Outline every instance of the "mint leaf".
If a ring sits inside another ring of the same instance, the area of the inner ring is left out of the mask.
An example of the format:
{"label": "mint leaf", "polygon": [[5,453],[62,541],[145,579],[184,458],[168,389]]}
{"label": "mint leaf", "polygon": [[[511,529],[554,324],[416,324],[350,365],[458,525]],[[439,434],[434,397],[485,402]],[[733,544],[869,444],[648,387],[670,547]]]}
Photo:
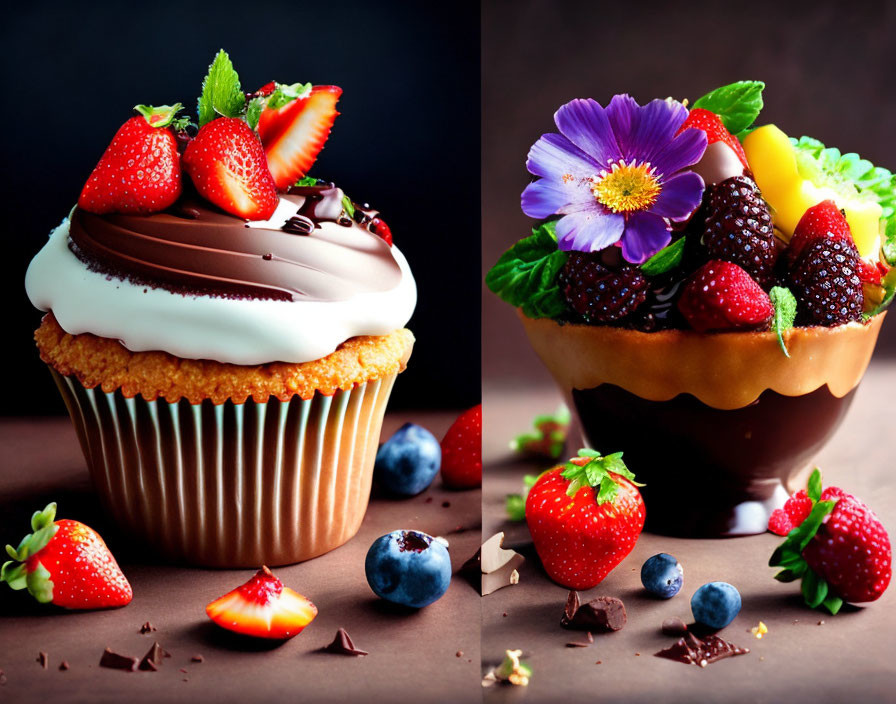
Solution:
{"label": "mint leaf", "polygon": [[749,128],[755,120],[763,106],[762,92],[766,84],[760,81],[740,81],[716,89],[698,99],[692,107],[706,109],[719,115],[727,130],[735,135]]}
{"label": "mint leaf", "polygon": [[228,55],[224,50],[220,50],[209,68],[208,73],[203,82],[202,93],[198,102],[198,108],[199,126],[201,127],[219,116],[236,117],[240,115],[245,105],[246,100],[241,88],[239,78]]}
{"label": "mint leaf", "polygon": [[681,237],[659,251],[647,260],[641,267],[642,272],[648,276],[655,276],[666,272],[679,266],[681,262],[685,245],[685,237]]}
{"label": "mint leaf", "polygon": [[790,356],[783,338],[783,332],[793,327],[797,309],[796,299],[790,290],[784,287],[776,286],[769,291],[769,296],[774,307],[774,313],[771,330],[776,333],[779,344],[785,356],[789,358]]}
{"label": "mint leaf", "polygon": [[256,131],[261,112],[264,110],[266,102],[265,97],[261,96],[258,96],[249,101],[247,108],[246,118],[248,125],[252,129]]}
{"label": "mint leaf", "polygon": [[276,83],[276,88],[268,97],[267,106],[272,109],[278,109],[298,98],[303,98],[310,94],[312,87],[311,83],[302,84],[298,83],[288,85]]}
{"label": "mint leaf", "polygon": [[816,467],[810,475],[807,486],[807,494],[810,499],[815,502],[819,501],[822,493],[822,479],[820,470]]}
{"label": "mint leaf", "polygon": [[518,242],[502,255],[486,276],[485,282],[489,289],[506,302],[517,307],[521,307],[524,314],[531,318],[557,317],[566,311],[567,306],[557,284],[557,276],[567,260],[568,254],[558,250],[554,222],[548,222],[534,228],[532,235]]}
{"label": "mint leaf", "polygon": [[519,494],[511,494],[506,496],[505,505],[507,516],[510,521],[521,521],[525,519],[525,498]]}
{"label": "mint leaf", "polygon": [[176,115],[182,108],[182,103],[176,103],[170,106],[167,105],[156,107],[141,104],[134,106],[134,109],[144,117],[149,125],[156,128],[163,128],[173,124],[175,121]]}

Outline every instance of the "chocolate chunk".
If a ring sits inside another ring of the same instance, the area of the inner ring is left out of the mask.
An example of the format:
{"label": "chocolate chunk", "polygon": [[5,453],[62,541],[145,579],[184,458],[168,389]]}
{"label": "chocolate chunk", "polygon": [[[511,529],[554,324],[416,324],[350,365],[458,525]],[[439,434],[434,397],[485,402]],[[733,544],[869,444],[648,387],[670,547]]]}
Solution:
{"label": "chocolate chunk", "polygon": [[204,657],[200,654],[196,654],[192,656],[191,661],[195,663],[200,663],[204,662]]}
{"label": "chocolate chunk", "polygon": [[682,619],[676,617],[665,619],[662,623],[661,630],[664,635],[677,636],[684,636],[688,631],[687,626]]}
{"label": "chocolate chunk", "polygon": [[147,620],[141,627],[139,632],[142,634],[153,632],[158,629]]}
{"label": "chocolate chunk", "polygon": [[474,555],[473,555],[463,563],[459,571],[460,575],[472,586],[478,591],[481,591],[482,574],[481,569],[481,549],[477,549]]}
{"label": "chocolate chunk", "polygon": [[443,501],[442,503],[442,507],[445,508],[449,508],[451,505],[450,501]]}
{"label": "chocolate chunk", "polygon": [[459,658],[463,657],[463,651],[459,650],[456,653],[456,657]]}
{"label": "chocolate chunk", "polygon": [[139,669],[146,671],[157,671],[161,664],[164,658],[172,656],[162,648],[158,642],[154,642],[142,659],[139,664]]}
{"label": "chocolate chunk", "polygon": [[580,601],[578,592],[571,589],[568,595],[563,614],[561,618],[561,626],[569,628],[576,612],[580,606]]}
{"label": "chocolate chunk", "polygon": [[433,497],[431,496],[429,496],[425,499],[424,503],[432,503],[433,501]]}
{"label": "chocolate chunk", "polygon": [[60,663],[60,664],[58,669],[61,671],[65,671],[69,670],[70,667],[68,662],[64,660]]}
{"label": "chocolate chunk", "polygon": [[588,647],[594,643],[594,638],[590,631],[586,633],[586,637],[584,641],[575,641],[567,642],[566,647]]}
{"label": "chocolate chunk", "polygon": [[715,635],[710,635],[703,639],[699,638],[689,631],[672,645],[656,653],[655,656],[670,659],[687,664],[694,664],[702,667],[725,658],[745,654],[751,652],[746,648],[741,648]]}
{"label": "chocolate chunk", "polygon": [[368,651],[360,650],[355,647],[351,638],[344,628],[339,628],[333,641],[327,646],[323,650],[331,653],[345,655],[360,656],[367,655]]}
{"label": "chocolate chunk", "polygon": [[38,656],[36,660],[40,664],[43,669],[48,669],[48,656],[46,652],[40,651]]}
{"label": "chocolate chunk", "polygon": [[114,669],[119,669],[127,671],[136,671],[138,663],[137,658],[123,655],[113,652],[108,647],[105,648],[99,664],[102,667]]}
{"label": "chocolate chunk", "polygon": [[614,597],[600,596],[578,607],[569,621],[563,624],[566,628],[596,632],[608,632],[621,630],[625,626],[627,619],[624,604],[620,599]]}

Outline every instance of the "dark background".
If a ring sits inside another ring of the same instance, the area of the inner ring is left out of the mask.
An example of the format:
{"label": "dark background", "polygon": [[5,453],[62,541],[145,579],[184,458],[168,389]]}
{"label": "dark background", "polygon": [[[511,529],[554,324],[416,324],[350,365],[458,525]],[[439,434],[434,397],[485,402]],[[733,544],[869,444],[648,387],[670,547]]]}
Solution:
{"label": "dark background", "polygon": [[[530,178],[524,166],[529,147],[545,132],[554,131],[553,115],[557,108],[574,97],[592,97],[605,106],[613,94],[628,92],[642,104],[650,99],[671,96],[694,100],[711,89],[737,80],[754,79],[767,83],[759,123],[775,123],[791,136],[810,135],[845,152],[854,151],[881,167],[896,168],[896,2],[774,2],[763,0],[747,3],[693,1],[685,3],[647,1],[627,3],[570,0],[529,2],[486,1],[482,13],[483,68],[482,187],[483,207],[483,274],[515,240],[528,234],[534,222],[520,212],[519,195]],[[483,374],[487,385],[551,384],[549,376],[531,350],[513,309],[483,288]],[[876,356],[896,355],[896,319],[885,323]]]}
{"label": "dark background", "polygon": [[333,1],[312,3],[256,1],[172,4],[43,2],[17,6],[14,13],[5,15],[0,30],[4,165],[2,179],[3,243],[8,261],[2,278],[5,324],[6,385],[0,400],[0,414],[64,413],[64,407],[31,340],[41,317],[25,296],[23,281],[27,264],[77,200],[80,189],[118,127],[131,115],[132,105],[182,102],[193,113],[207,67],[220,47],[229,52],[246,91],[272,80],[340,85],[344,90],[334,131],[310,174],[335,181],[357,201],[368,201],[382,212],[416,276],[420,301],[409,326],[418,339],[410,364],[394,389],[392,407],[461,407],[477,403],[480,388],[479,287],[479,5],[457,1],[444,11],[426,3]]}

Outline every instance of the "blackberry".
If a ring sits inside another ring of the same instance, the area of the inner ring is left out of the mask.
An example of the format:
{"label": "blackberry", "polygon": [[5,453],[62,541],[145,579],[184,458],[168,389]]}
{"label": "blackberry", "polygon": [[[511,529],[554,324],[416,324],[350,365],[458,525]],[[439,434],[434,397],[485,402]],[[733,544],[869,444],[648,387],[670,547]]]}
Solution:
{"label": "blackberry", "polygon": [[639,269],[622,263],[617,266],[608,266],[600,253],[571,252],[558,277],[558,285],[571,309],[591,323],[609,323],[622,319],[634,312],[646,299],[648,282]]}
{"label": "blackberry", "polygon": [[842,239],[822,238],[807,244],[791,269],[791,279],[797,303],[797,323],[803,325],[820,325],[830,327],[861,319],[864,303],[863,285],[857,273],[860,265],[860,256],[852,243]]}
{"label": "blackberry", "polygon": [[736,264],[745,270],[766,289],[774,283],[774,267],[779,253],[769,208],[762,198],[754,181],[746,176],[734,176],[708,188],[708,203],[703,240],[710,258],[727,261]]}

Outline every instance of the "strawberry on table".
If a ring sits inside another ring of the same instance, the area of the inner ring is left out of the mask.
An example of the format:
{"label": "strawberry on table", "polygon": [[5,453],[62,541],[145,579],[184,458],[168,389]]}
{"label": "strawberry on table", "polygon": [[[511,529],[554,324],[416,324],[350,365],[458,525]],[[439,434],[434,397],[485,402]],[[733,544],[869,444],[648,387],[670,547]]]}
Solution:
{"label": "strawberry on table", "polygon": [[696,128],[706,132],[708,144],[723,142],[733,150],[745,168],[749,168],[743,148],[739,141],[725,127],[720,117],[716,114],[703,108],[691,108],[687,118],[679,129],[679,133],[688,128]]}
{"label": "strawberry on table", "polygon": [[686,284],[678,303],[679,309],[691,327],[699,332],[735,329],[754,329],[766,327],[774,313],[774,307],[768,295],[745,270],[733,263],[717,260],[711,260],[701,267]]}
{"label": "strawberry on table", "polygon": [[543,474],[531,489],[526,500],[526,519],[537,553],[548,575],[556,582],[571,589],[583,590],[592,588],[602,581],[634,548],[645,522],[645,506],[632,473],[621,459],[622,452],[603,457],[593,450],[580,450],[578,457]]}
{"label": "strawberry on table", "polygon": [[785,541],[772,555],[768,565],[782,568],[775,578],[783,583],[800,579],[805,603],[813,609],[822,605],[833,614],[837,613],[844,602],[855,603],[874,601],[882,595],[890,583],[892,572],[892,550],[887,532],[873,511],[856,497],[837,487],[829,487],[822,492],[821,473],[816,469],[810,477],[806,494],[813,507],[807,516],[791,530]]}
{"label": "strawberry on table", "polygon": [[103,540],[94,530],[77,521],[66,519],[55,521],[56,503],[51,503],[45,509],[34,514],[31,521],[32,533],[26,536],[16,549],[7,544],[6,551],[13,559],[3,564],[0,579],[16,590],[27,589],[40,603],[51,603],[68,609],[98,609],[125,606],[132,600],[132,589]]}
{"label": "strawberry on table", "polygon": [[258,117],[257,130],[263,144],[269,168],[278,189],[285,190],[307,174],[323,147],[338,113],[336,105],[343,90],[336,86],[313,86],[309,84],[277,85],[277,89],[263,99]]}
{"label": "strawberry on table", "polygon": [[279,196],[266,162],[263,148],[256,135],[243,119],[232,117],[219,117],[204,125],[186,148],[183,155],[184,168],[201,196],[229,213],[251,220],[264,220],[270,218],[279,203]]}
{"label": "strawberry on table", "polygon": [[177,119],[176,114],[181,110],[181,103],[170,106],[155,107],[143,105],[134,107],[141,114],[131,118],[120,127],[82,189],[78,202],[79,208],[96,214],[117,213],[148,214],[165,210],[178,199],[182,190],[180,159],[173,127],[179,127],[185,120]]}
{"label": "strawberry on table", "polygon": [[285,640],[298,634],[316,617],[318,610],[310,600],[286,586],[264,565],[249,581],[212,602],[205,609],[211,621],[224,628],[245,635],[261,638]]}
{"label": "strawberry on table", "polygon": [[482,486],[482,408],[479,404],[461,414],[447,431],[441,443],[442,454],[441,469],[442,479],[446,486],[453,488],[472,488]]}

